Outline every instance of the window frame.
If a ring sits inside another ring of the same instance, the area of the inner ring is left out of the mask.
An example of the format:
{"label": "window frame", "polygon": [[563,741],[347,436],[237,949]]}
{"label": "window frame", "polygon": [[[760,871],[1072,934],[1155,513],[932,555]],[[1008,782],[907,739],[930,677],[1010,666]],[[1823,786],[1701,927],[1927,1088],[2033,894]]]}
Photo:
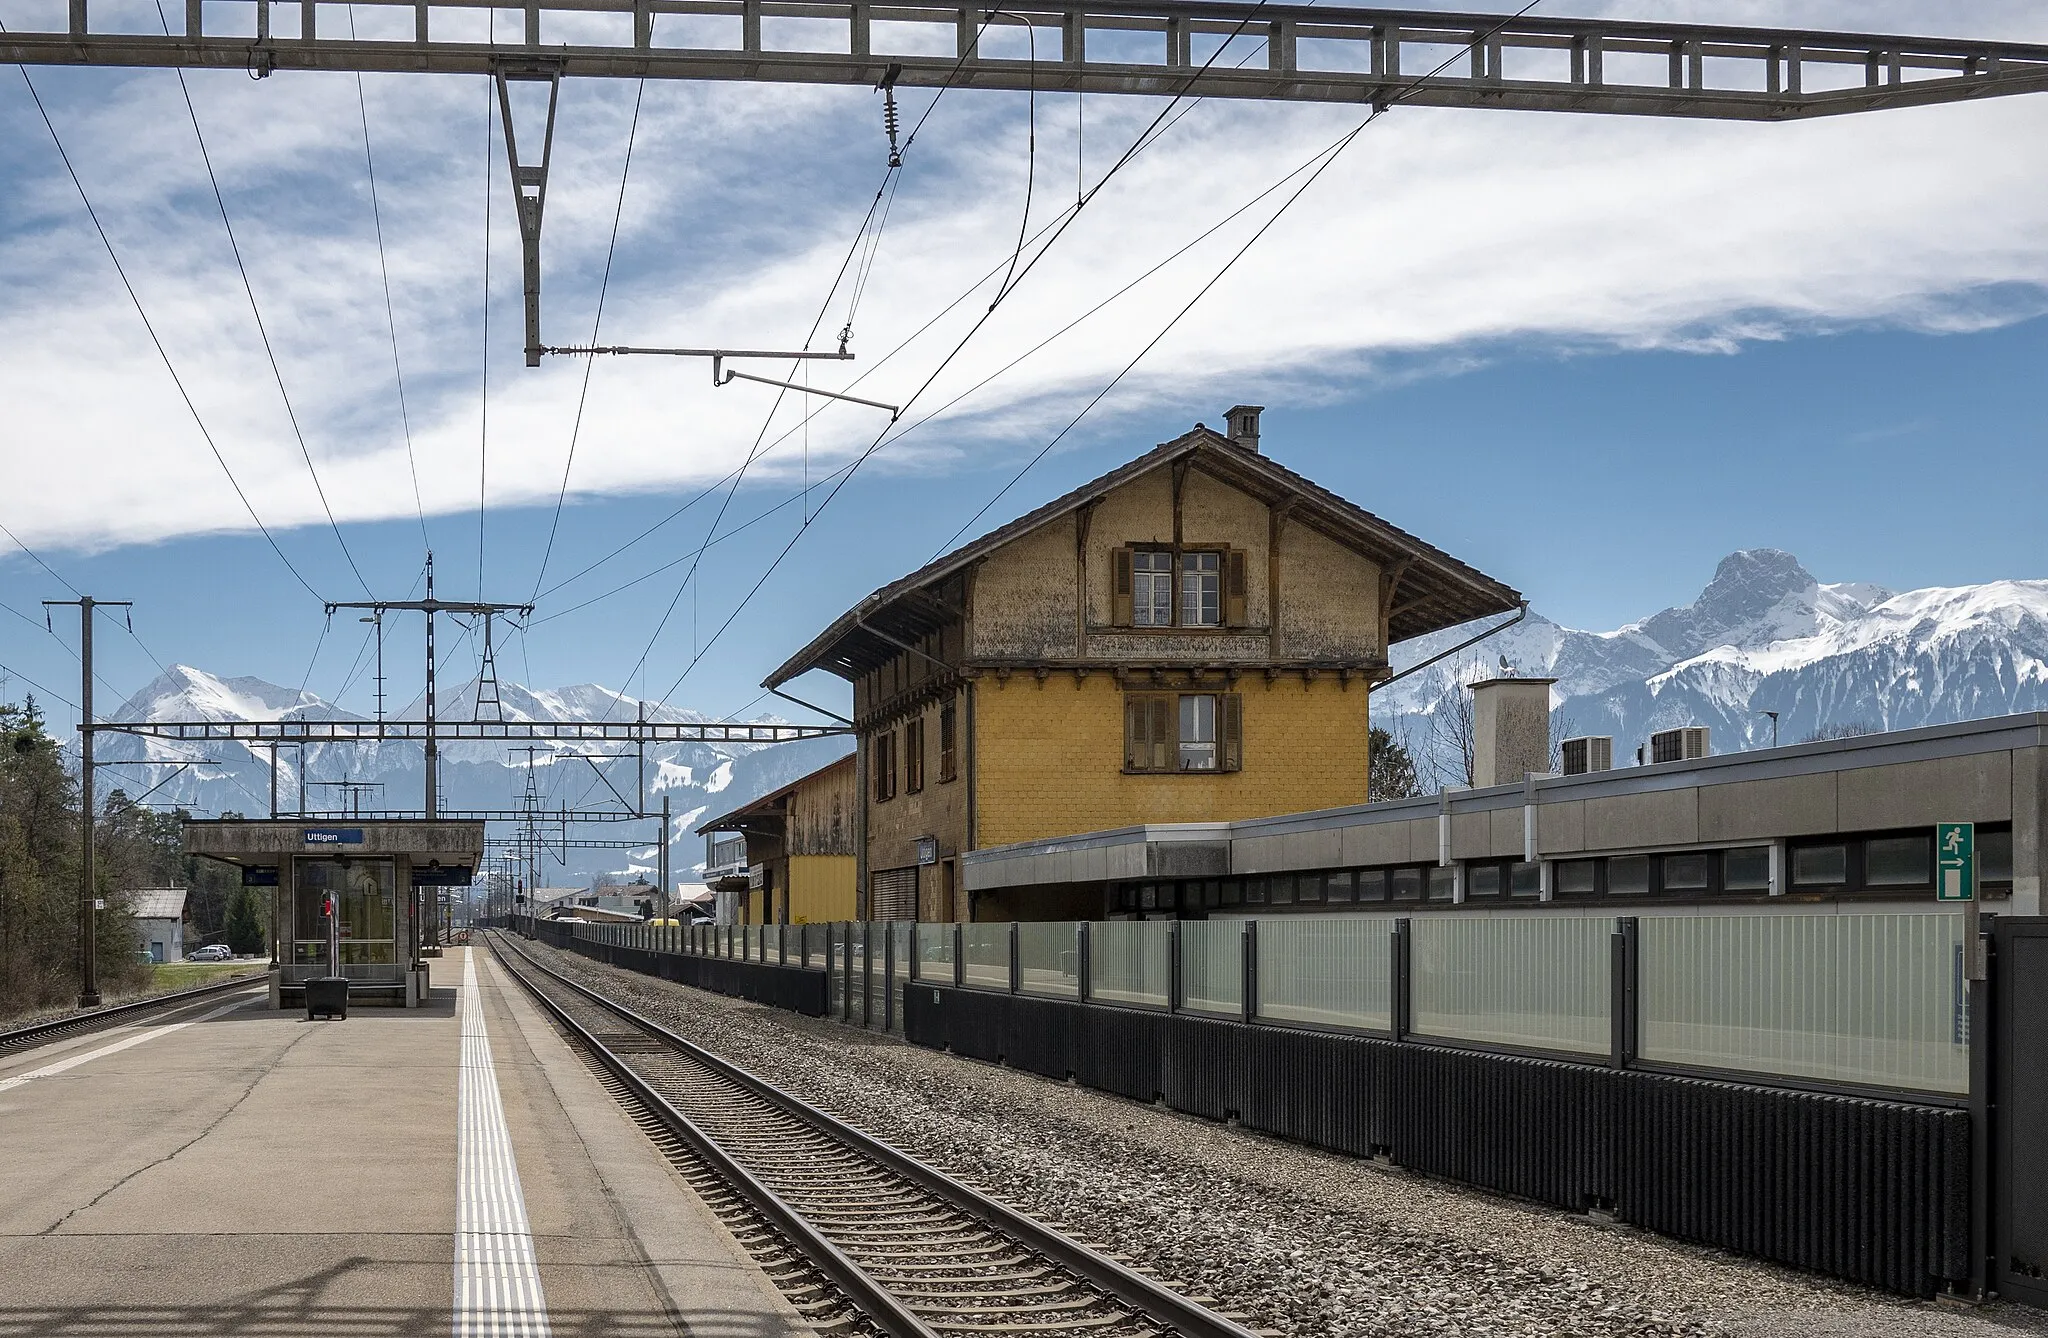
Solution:
{"label": "window frame", "polygon": [[870,737],[869,759],[871,795],[874,803],[890,802],[896,795],[896,762],[895,729],[878,732]]}
{"label": "window frame", "polygon": [[[1228,626],[1227,613],[1228,549],[1203,546],[1188,546],[1176,551],[1174,564],[1177,626],[1200,630],[1220,630]],[[1201,614],[1205,611],[1206,578],[1214,578],[1214,621],[1202,621]],[[1192,620],[1187,618],[1191,577],[1197,579],[1194,595],[1197,617]],[[1190,566],[1190,559],[1210,558],[1214,560],[1214,571],[1206,571]]]}
{"label": "window frame", "polygon": [[[1131,627],[1149,629],[1178,627],[1178,555],[1171,546],[1133,545],[1129,547],[1131,577]],[[1168,620],[1160,622],[1150,620],[1150,614],[1157,609],[1156,582],[1163,577],[1167,588],[1166,611]],[[1140,559],[1149,557],[1165,558],[1164,571],[1141,570]],[[1154,597],[1141,603],[1139,592],[1141,582]],[[1141,606],[1146,614],[1146,620],[1140,620]]]}
{"label": "window frame", "polygon": [[903,729],[904,790],[906,794],[918,794],[924,789],[925,781],[924,751],[924,721],[921,715],[905,722]]}
{"label": "window frame", "polygon": [[[1246,550],[1222,543],[1189,544],[1145,542],[1121,545],[1112,551],[1111,604],[1110,626],[1152,633],[1166,631],[1223,632],[1248,626],[1249,558]],[[1215,578],[1215,622],[1191,621],[1185,616],[1186,588],[1189,575]],[[1150,621],[1150,615],[1157,611],[1156,580],[1163,578],[1167,584],[1166,621]],[[1216,559],[1214,572],[1189,572],[1187,559],[1211,555]],[[1165,570],[1140,569],[1142,559],[1164,557]],[[1141,579],[1154,598],[1149,602],[1140,601]],[[1142,608],[1147,620],[1139,620]]]}
{"label": "window frame", "polygon": [[939,713],[939,783],[943,784],[958,780],[958,726],[957,706],[950,701],[941,706]]}

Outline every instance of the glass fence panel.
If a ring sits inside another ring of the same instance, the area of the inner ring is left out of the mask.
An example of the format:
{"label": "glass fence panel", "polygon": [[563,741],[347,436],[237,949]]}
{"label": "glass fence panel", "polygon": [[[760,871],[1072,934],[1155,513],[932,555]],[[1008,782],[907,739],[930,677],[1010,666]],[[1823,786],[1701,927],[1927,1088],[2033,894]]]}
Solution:
{"label": "glass fence panel", "polygon": [[822,926],[823,940],[820,946],[822,965],[827,969],[828,983],[828,1016],[843,1016],[845,1003],[845,977],[844,972],[845,924],[830,923]]}
{"label": "glass fence panel", "polygon": [[1009,923],[969,924],[962,926],[963,982],[969,986],[1005,990],[1009,989]]}
{"label": "glass fence panel", "polygon": [[1076,922],[1056,922],[1020,923],[1017,927],[1018,978],[1020,992],[1060,997],[1078,997],[1080,984],[1078,936]]}
{"label": "glass fence panel", "polygon": [[1610,964],[1612,921],[1604,917],[1540,917],[1484,918],[1440,915],[1414,918],[1411,931],[1412,1018],[1417,1035],[1588,1053],[1611,1051]]}
{"label": "glass fence panel", "polygon": [[852,922],[847,926],[850,963],[847,1003],[847,1015],[850,1020],[860,1020],[863,1016],[868,995],[867,981],[866,945],[870,941],[866,922]]}
{"label": "glass fence panel", "polygon": [[1968,1092],[1967,995],[1962,972],[1962,928],[1959,914],[1784,915],[1701,918],[1643,917],[1638,930],[1639,1052],[1644,1060],[1957,1094]]}
{"label": "glass fence panel", "polygon": [[890,924],[892,948],[892,974],[888,985],[892,1004],[890,1012],[891,1030],[901,1033],[904,1026],[904,984],[910,980],[914,959],[914,946],[915,932],[920,928],[908,920]]}
{"label": "glass fence panel", "polygon": [[1260,920],[1257,929],[1257,1014],[1266,1019],[1326,1026],[1386,1030],[1391,1026],[1391,950],[1392,916],[1291,916]]}
{"label": "glass fence panel", "polygon": [[922,924],[918,928],[915,973],[917,978],[943,984],[952,984],[954,976],[954,926],[949,923]]}
{"label": "glass fence panel", "polygon": [[1169,1001],[1172,921],[1156,921],[1108,921],[1091,924],[1089,999],[1093,1000],[1166,1007]]}
{"label": "glass fence panel", "polygon": [[1244,921],[1233,920],[1182,921],[1180,928],[1182,1007],[1187,1010],[1238,1017],[1242,1011]]}

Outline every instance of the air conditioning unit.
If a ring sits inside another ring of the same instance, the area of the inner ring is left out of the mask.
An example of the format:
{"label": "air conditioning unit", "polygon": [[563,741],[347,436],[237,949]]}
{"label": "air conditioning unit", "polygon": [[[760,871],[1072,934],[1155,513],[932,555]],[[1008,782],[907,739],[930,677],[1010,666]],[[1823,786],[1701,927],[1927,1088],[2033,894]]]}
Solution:
{"label": "air conditioning unit", "polygon": [[1710,755],[1709,732],[1707,727],[1691,726],[1656,732],[1650,736],[1650,760],[1653,764],[1701,759]]}
{"label": "air conditioning unit", "polygon": [[1612,736],[1584,736],[1563,740],[1560,746],[1563,775],[1584,774],[1612,769]]}

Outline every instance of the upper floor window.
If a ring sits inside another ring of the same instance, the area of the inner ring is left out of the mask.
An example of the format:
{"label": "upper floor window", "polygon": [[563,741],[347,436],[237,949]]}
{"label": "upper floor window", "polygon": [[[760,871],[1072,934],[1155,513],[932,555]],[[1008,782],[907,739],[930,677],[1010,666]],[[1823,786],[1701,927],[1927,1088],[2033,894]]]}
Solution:
{"label": "upper floor window", "polygon": [[950,703],[941,708],[939,716],[939,781],[943,783],[955,780],[957,776],[957,722],[956,707]]}
{"label": "upper floor window", "polygon": [[919,793],[924,787],[925,754],[924,739],[924,720],[920,717],[907,722],[904,729],[904,754],[905,788],[907,793]]}
{"label": "upper floor window", "polygon": [[870,762],[872,793],[876,803],[892,799],[896,791],[895,736],[893,730],[874,735],[870,742]]}
{"label": "upper floor window", "polygon": [[1173,623],[1172,566],[1172,553],[1162,550],[1134,550],[1130,555],[1132,573],[1131,620],[1135,626],[1167,626]]}
{"label": "upper floor window", "polygon": [[1181,557],[1181,623],[1185,626],[1212,627],[1222,625],[1222,554],[1216,551],[1184,552]]}
{"label": "upper floor window", "polygon": [[1116,548],[1112,554],[1111,624],[1118,626],[1154,628],[1175,627],[1202,628],[1241,627],[1247,625],[1247,554],[1241,550],[1222,548],[1189,549],[1161,546]]}

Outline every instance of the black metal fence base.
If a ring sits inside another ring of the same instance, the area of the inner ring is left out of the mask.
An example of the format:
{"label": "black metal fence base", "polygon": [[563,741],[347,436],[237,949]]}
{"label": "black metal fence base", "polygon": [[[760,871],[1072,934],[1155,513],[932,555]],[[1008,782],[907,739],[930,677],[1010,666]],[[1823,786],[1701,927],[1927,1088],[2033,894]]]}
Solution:
{"label": "black metal fence base", "polygon": [[818,1018],[827,1014],[828,976],[823,969],[733,959],[684,955],[604,943],[575,937],[569,927],[541,921],[534,924],[538,941],[611,965],[710,991],[761,1003]]}
{"label": "black metal fence base", "polygon": [[1464,1051],[1385,1040],[912,983],[904,989],[906,1040],[1141,1100],[1357,1156],[1382,1156],[1413,1170],[1575,1211],[1597,1210],[1660,1233],[1903,1293],[1927,1296],[1969,1277],[1971,1145],[1968,1111],[1657,1074],[1565,1061]]}

